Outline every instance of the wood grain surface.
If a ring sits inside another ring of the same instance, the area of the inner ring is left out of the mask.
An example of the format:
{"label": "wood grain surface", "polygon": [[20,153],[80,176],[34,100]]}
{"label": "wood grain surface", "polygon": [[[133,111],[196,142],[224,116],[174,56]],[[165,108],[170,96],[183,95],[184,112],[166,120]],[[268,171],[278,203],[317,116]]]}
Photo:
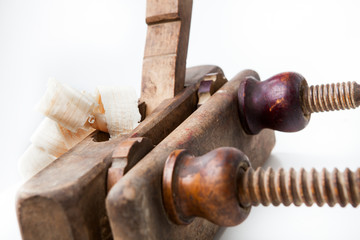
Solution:
{"label": "wood grain surface", "polygon": [[144,54],[142,74],[141,101],[145,102],[147,107],[146,110],[148,116],[164,99],[172,98],[184,88],[186,61],[189,37],[192,7],[192,0],[147,0],[146,20],[148,27]]}
{"label": "wood grain surface", "polygon": [[193,154],[197,156],[222,146],[235,147],[242,150],[249,158],[254,168],[262,165],[268,157],[275,143],[274,131],[264,129],[259,135],[246,135],[241,126],[238,111],[237,93],[240,83],[250,76],[260,79],[254,71],[247,70],[240,73],[231,81],[227,83],[162,141],[149,153],[116,184],[112,188],[107,197],[106,204],[114,239],[174,239],[211,239],[219,227],[198,217],[190,225],[176,225],[169,220],[163,206],[162,197],[162,174],[165,161],[171,152],[176,149],[187,149]]}
{"label": "wood grain surface", "polygon": [[109,140],[109,135],[98,131],[88,137],[25,183],[18,191],[17,202],[17,214],[22,236],[24,240],[37,239],[111,239],[111,232],[105,206],[105,200],[107,192],[107,171],[111,164],[113,152],[120,143],[130,137],[149,137],[153,144],[157,144],[169,134],[197,108],[197,90],[201,80],[209,73],[215,73],[222,72],[220,68],[213,66],[201,66],[188,69],[187,78],[190,85],[174,98],[166,101],[158,107],[152,115],[147,117],[141,124],[128,135]]}

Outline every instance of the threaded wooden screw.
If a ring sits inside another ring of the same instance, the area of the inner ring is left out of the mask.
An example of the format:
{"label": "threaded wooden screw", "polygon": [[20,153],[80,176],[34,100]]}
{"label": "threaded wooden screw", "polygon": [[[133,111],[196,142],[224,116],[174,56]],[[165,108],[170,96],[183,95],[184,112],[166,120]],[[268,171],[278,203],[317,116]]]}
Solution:
{"label": "threaded wooden screw", "polygon": [[307,114],[318,112],[330,111],[350,109],[354,109],[360,105],[359,90],[359,85],[355,82],[342,83],[321,85],[312,86],[307,88],[303,93],[302,104],[303,102],[303,111]]}
{"label": "threaded wooden screw", "polygon": [[325,168],[319,174],[314,168],[309,173],[302,169],[297,173],[293,168],[286,172],[281,168],[275,172],[271,167],[265,171],[259,167],[255,172],[251,167],[243,173],[238,182],[238,194],[240,203],[243,207],[256,206],[260,204],[267,206],[270,204],[277,206],[281,204],[288,206],[292,204],[299,206],[305,203],[306,206],[311,206],[315,203],[319,206],[323,206],[325,203],[332,207],[336,204],[344,207],[349,203],[354,207],[358,206],[360,202],[360,168],[353,172],[348,169],[342,172],[335,168],[331,174]]}

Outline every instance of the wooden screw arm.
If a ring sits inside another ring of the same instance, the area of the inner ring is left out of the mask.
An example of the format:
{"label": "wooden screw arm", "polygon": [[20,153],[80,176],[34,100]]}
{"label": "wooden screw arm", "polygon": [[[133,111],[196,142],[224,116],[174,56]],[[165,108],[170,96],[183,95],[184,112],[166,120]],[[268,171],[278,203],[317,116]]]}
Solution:
{"label": "wooden screw arm", "polygon": [[325,203],[331,206],[338,204],[343,207],[350,203],[354,208],[360,204],[360,168],[353,172],[347,169],[342,173],[335,169],[331,174],[325,169],[320,173],[313,169],[309,174],[302,168],[298,174],[292,169],[287,173],[281,168],[276,173],[270,168],[265,172],[259,167],[255,172],[250,166],[250,162],[246,155],[236,148],[223,147],[212,151],[200,157],[195,157],[185,150],[176,150],[171,153],[166,161],[163,173],[163,199],[164,205],[170,219],[177,224],[190,224],[196,216],[204,218],[218,225],[225,226],[233,226],[239,224],[248,216],[251,206],[257,206],[261,204],[265,206],[272,204],[276,206],[280,204],[287,206],[293,204],[298,207],[304,203],[309,207],[315,203],[322,207]]}

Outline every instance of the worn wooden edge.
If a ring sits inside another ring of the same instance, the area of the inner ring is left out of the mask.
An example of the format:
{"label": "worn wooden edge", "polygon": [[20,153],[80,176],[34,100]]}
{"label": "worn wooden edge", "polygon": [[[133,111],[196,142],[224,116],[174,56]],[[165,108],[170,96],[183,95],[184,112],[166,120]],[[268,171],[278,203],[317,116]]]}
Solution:
{"label": "worn wooden edge", "polygon": [[188,68],[186,72],[186,88],[174,98],[165,100],[148,116],[146,117],[141,126],[140,125],[132,132],[131,137],[144,136],[152,139],[153,144],[157,145],[164,138],[193,112],[195,111],[198,99],[197,96],[197,91],[203,78],[210,73],[216,73],[224,75],[223,71],[219,67],[212,65],[206,65],[202,66],[199,66]]}
{"label": "worn wooden edge", "polygon": [[[108,239],[111,235],[110,229],[105,209],[106,185],[107,171],[112,161],[112,153],[118,144],[132,135],[140,137],[149,137],[155,145],[164,138],[196,109],[196,92],[198,84],[207,73],[222,71],[217,66],[199,66],[187,69],[187,78],[191,85],[175,98],[168,101],[157,109],[155,114],[146,118],[131,134],[109,140],[109,135],[99,131],[95,132],[29,180],[18,190],[16,204],[17,215],[23,239],[61,239],[56,232],[67,229],[71,232],[63,239]],[[47,207],[37,207],[42,205]]]}
{"label": "worn wooden edge", "polygon": [[192,0],[147,0],[146,7],[146,22],[148,25],[179,20],[186,17],[188,6],[190,3],[192,6]]}
{"label": "worn wooden edge", "polygon": [[198,91],[198,107],[199,107],[208,100],[211,96],[215,92],[227,82],[227,80],[223,73],[215,73],[217,74],[212,73],[205,76],[203,81],[200,84]]}
{"label": "worn wooden edge", "polygon": [[149,138],[143,137],[137,137],[135,138],[128,138],[120,143],[113,152],[112,157],[112,164],[108,170],[107,179],[107,186],[108,192],[116,182],[123,177],[124,174],[128,171],[136,164],[149,152],[154,148],[154,146]]}
{"label": "worn wooden edge", "polygon": [[[75,147],[48,166],[24,184],[19,190],[17,196],[17,214],[21,232],[23,239],[59,239],[54,237],[60,234],[56,232],[64,228],[70,229],[71,234],[71,238],[59,238],[62,239],[109,239],[111,235],[102,199],[106,197],[105,185],[106,173],[104,170],[110,166],[111,162],[111,153],[118,142],[126,138],[124,137],[106,142],[94,142],[94,137],[98,133],[94,133]],[[46,210],[43,208],[35,208],[30,200],[37,197],[38,205],[47,204]],[[58,222],[54,216],[64,216],[64,221]],[[27,212],[32,212],[31,218],[27,216]],[[51,226],[51,231],[47,228],[42,226]]]}
{"label": "worn wooden edge", "polygon": [[162,173],[165,161],[170,153],[176,149],[186,149],[195,155],[201,155],[215,148],[224,146],[235,147],[241,150],[249,156],[253,167],[257,167],[263,164],[268,157],[275,143],[274,131],[266,130],[255,136],[246,135],[241,126],[238,111],[237,91],[240,83],[248,76],[259,77],[254,71],[247,70],[240,73],[231,81],[227,83],[211,97],[208,101],[181,124],[148,154],[115,185],[109,193],[106,200],[106,206],[114,239],[203,239],[211,239],[219,227],[203,219],[197,218],[190,224],[185,226],[176,225],[169,220],[163,207],[161,187],[162,183]]}
{"label": "worn wooden edge", "polygon": [[107,184],[108,191],[118,180],[122,178],[124,174],[128,171],[136,164],[149,152],[154,148],[151,139],[144,137],[137,137],[135,138],[128,138],[120,143],[113,152],[112,157],[112,163],[110,168],[108,169]]}

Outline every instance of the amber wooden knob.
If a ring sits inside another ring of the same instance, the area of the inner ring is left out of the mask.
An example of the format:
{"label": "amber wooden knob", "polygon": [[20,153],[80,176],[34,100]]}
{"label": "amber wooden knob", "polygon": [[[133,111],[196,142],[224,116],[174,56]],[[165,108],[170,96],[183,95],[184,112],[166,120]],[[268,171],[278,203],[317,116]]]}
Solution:
{"label": "amber wooden knob", "polygon": [[240,119],[246,133],[251,134],[256,134],[265,128],[287,132],[295,132],[304,128],[308,123],[310,119],[310,114],[304,113],[302,107],[303,103],[302,100],[303,92],[308,89],[307,81],[299,74],[291,72],[287,72],[276,75],[265,81],[260,81],[254,78],[249,78],[242,82],[241,83],[238,94]]}
{"label": "amber wooden knob", "polygon": [[218,225],[225,226],[233,226],[242,222],[249,215],[250,207],[242,207],[239,203],[237,191],[237,178],[243,174],[250,165],[248,158],[242,152],[235,148],[226,147],[212,151],[200,157],[195,157],[185,150],[176,150],[170,154],[165,164],[163,175],[163,197],[164,205],[170,219],[177,224],[188,224],[192,221],[194,217],[202,217]]}

